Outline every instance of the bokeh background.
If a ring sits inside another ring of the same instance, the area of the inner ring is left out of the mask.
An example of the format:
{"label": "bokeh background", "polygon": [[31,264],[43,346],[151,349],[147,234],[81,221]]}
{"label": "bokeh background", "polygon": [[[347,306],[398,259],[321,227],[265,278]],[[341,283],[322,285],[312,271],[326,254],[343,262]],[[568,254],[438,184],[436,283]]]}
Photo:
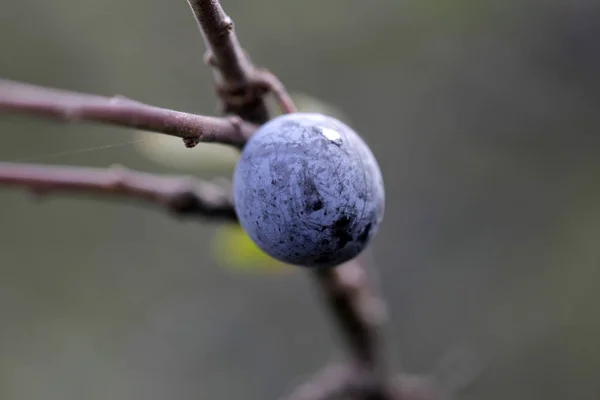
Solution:
{"label": "bokeh background", "polygon": [[[332,105],[364,136],[379,159],[385,177],[388,203],[384,224],[371,249],[389,309],[387,354],[393,366],[454,381],[465,371],[474,371],[454,393],[459,399],[600,399],[600,137],[600,3],[592,0],[510,0],[502,1],[438,0],[360,1],[222,0],[226,11],[234,18],[241,41],[256,63],[276,71],[292,92],[307,94]],[[213,246],[222,232],[218,224],[178,220],[158,210],[133,203],[61,195],[39,202],[24,191],[0,187],[0,397],[4,400],[51,400],[278,399],[325,363],[342,356],[339,338],[307,273],[294,269],[233,268]],[[186,1],[3,0],[0,12],[0,77],[107,95],[120,94],[156,105],[205,114],[217,113],[211,73],[202,63],[203,44]],[[107,126],[65,125],[21,117],[0,117],[0,159],[106,167],[115,164],[158,173],[185,173],[204,177],[231,174],[231,162],[218,164],[201,149],[187,150],[186,157],[164,144],[171,153],[155,158],[138,143],[54,157],[47,155],[141,139],[135,132]],[[168,163],[180,157],[186,164]]]}

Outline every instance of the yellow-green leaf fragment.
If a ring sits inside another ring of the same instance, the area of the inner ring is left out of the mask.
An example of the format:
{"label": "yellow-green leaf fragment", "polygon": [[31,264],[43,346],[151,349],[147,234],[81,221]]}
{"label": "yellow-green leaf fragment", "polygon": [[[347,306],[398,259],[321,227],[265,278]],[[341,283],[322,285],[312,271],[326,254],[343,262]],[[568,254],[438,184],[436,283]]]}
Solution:
{"label": "yellow-green leaf fragment", "polygon": [[292,267],[277,260],[269,256],[258,247],[238,224],[225,224],[219,228],[213,239],[213,254],[217,262],[224,267],[250,272],[269,273],[291,271]]}

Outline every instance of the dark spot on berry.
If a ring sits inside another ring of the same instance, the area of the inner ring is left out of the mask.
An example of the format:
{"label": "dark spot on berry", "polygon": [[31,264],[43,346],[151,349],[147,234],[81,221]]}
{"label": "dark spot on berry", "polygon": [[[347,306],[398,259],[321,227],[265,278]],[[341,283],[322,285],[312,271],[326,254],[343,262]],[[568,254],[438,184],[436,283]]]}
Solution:
{"label": "dark spot on berry", "polygon": [[322,200],[320,198],[313,202],[310,207],[312,211],[317,211],[323,208],[324,205]]}
{"label": "dark spot on berry", "polygon": [[344,247],[348,242],[352,240],[352,236],[348,232],[347,230],[350,224],[350,220],[347,216],[343,216],[335,221],[330,227],[332,230],[332,235],[338,239],[338,248],[340,249]]}

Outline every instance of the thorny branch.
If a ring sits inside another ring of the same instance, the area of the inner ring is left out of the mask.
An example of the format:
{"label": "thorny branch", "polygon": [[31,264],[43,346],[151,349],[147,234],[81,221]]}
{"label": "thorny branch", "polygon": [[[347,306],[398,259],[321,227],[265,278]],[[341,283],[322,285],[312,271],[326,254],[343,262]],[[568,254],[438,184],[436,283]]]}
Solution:
{"label": "thorny branch", "polygon": [[165,208],[169,211],[178,215],[192,217],[207,217],[237,221],[230,190],[217,182],[207,182],[179,176],[162,176],[129,170],[122,167],[106,169],[11,163],[0,163],[0,184],[24,187],[39,195],[63,192],[75,192],[87,194],[104,194],[142,200]]}
{"label": "thorny branch", "polygon": [[[296,108],[280,81],[272,74],[265,70],[257,70],[252,64],[236,37],[232,19],[225,13],[218,0],[188,0],[199,25],[208,49],[205,60],[217,70],[218,92],[224,103],[226,112],[231,112],[253,122],[262,123],[268,119],[263,97],[266,90],[274,94],[284,112],[293,112]],[[369,376],[369,381],[376,382],[376,391],[383,393],[383,373],[378,355],[379,338],[377,334],[380,310],[376,310],[382,303],[371,290],[364,266],[356,260],[332,270],[316,271],[314,275],[347,341],[355,363],[362,372],[361,376]]]}
{"label": "thorny branch", "polygon": [[[369,382],[368,389],[357,398],[372,399],[390,398],[381,361],[378,356],[379,345],[378,326],[382,321],[381,307],[383,303],[372,290],[366,274],[365,266],[357,259],[335,269],[315,272],[314,275],[347,342],[354,362],[350,379],[341,383],[341,393],[349,394],[348,390],[356,380]],[[211,65],[217,69],[218,92],[225,106],[225,111],[233,113],[244,119],[257,123],[264,123],[268,117],[263,97],[266,91],[274,94],[284,112],[294,112],[296,108],[281,82],[272,74],[265,70],[258,70],[253,66],[238,40],[235,34],[233,21],[225,13],[218,0],[188,0],[198,22],[208,49],[205,59]],[[323,397],[325,391],[315,391],[309,400],[317,400]],[[405,396],[395,395],[398,400]],[[329,382],[337,389],[335,382]]]}
{"label": "thorny branch", "polygon": [[191,114],[148,105],[121,96],[109,97],[66,91],[0,79],[0,113],[9,112],[49,118],[67,122],[87,121],[140,129],[162,133],[182,138],[188,147],[192,147],[199,142],[217,142],[241,146],[255,132],[255,126],[236,117],[221,118]]}
{"label": "thorny branch", "polygon": [[[284,112],[294,112],[296,108],[281,82],[268,71],[254,67],[235,35],[233,24],[217,0],[187,0],[199,24],[208,49],[205,59],[215,70],[218,93],[224,105],[224,111],[235,116],[224,118],[206,117],[154,107],[121,97],[109,98],[42,88],[36,86],[0,80],[0,110],[48,117],[65,121],[90,121],[143,129],[183,137],[191,147],[199,141],[215,141],[240,146],[250,137],[256,127],[252,124],[262,124],[269,119],[264,97],[267,93],[273,94]],[[329,367],[291,394],[288,400],[332,400],[336,398],[351,398],[365,400],[411,400],[440,398],[407,383],[404,374],[392,379],[386,373],[380,353],[381,348],[380,326],[384,322],[383,303],[368,278],[364,262],[360,257],[334,269],[314,271],[314,277],[344,337],[351,356],[349,364]],[[160,205],[180,215],[219,217],[236,220],[230,193],[224,188],[214,183],[204,183],[177,177],[161,177],[149,174],[124,170],[100,170],[88,168],[58,167],[0,163],[0,183],[27,187],[38,193],[54,192],[63,190],[129,196]]]}

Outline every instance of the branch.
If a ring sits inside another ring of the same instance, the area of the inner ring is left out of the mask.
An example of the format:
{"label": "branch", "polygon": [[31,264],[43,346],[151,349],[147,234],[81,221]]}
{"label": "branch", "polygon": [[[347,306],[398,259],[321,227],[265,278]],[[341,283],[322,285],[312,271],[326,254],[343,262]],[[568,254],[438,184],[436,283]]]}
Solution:
{"label": "branch", "polygon": [[182,138],[188,147],[192,147],[199,142],[217,142],[242,146],[257,128],[235,117],[224,118],[196,115],[152,106],[119,96],[109,97],[66,91],[0,79],[0,112],[10,112],[49,118],[67,122],[87,121],[141,129],[170,135]]}
{"label": "branch", "polygon": [[204,56],[205,62],[216,69],[217,92],[224,104],[224,112],[238,115],[243,119],[258,124],[266,122],[269,118],[267,107],[263,97],[266,92],[270,92],[274,95],[284,112],[294,112],[295,108],[282,83],[271,72],[256,69],[241,46],[235,33],[233,21],[224,11],[218,0],[187,0],[198,23],[208,50]]}
{"label": "branch", "polygon": [[121,167],[108,169],[9,163],[0,163],[0,184],[30,188],[35,194],[42,195],[57,192],[77,192],[89,194],[105,194],[133,198],[155,204],[179,215],[219,218],[233,221],[237,220],[230,192],[218,183],[198,181],[192,178],[163,176],[133,171]]}
{"label": "branch", "polygon": [[316,279],[326,296],[327,301],[338,322],[353,356],[355,363],[363,368],[368,369],[376,368],[381,362],[379,355],[379,328],[385,318],[385,312],[383,303],[372,290],[363,261],[359,258],[332,269],[319,269],[315,271]]}
{"label": "branch", "polygon": [[[328,377],[332,374],[339,377],[332,385],[323,387],[317,385],[300,391],[296,398],[312,400],[324,400],[351,392],[355,394],[357,377],[365,378],[369,390],[360,392],[360,398],[371,399],[385,399],[391,397],[383,369],[383,363],[379,356],[379,326],[383,319],[383,303],[370,288],[365,269],[358,259],[333,269],[315,270],[314,275],[337,321],[348,344],[354,363],[351,367],[351,373],[344,372],[328,373]],[[216,68],[217,91],[225,106],[225,112],[229,112],[255,123],[263,123],[269,118],[263,96],[268,92],[274,95],[283,111],[287,113],[296,111],[296,107],[279,79],[268,71],[255,68],[242,48],[235,34],[233,21],[225,13],[218,0],[187,0],[196,18],[208,49],[205,58],[206,62]],[[327,377],[324,382],[333,383]]]}

